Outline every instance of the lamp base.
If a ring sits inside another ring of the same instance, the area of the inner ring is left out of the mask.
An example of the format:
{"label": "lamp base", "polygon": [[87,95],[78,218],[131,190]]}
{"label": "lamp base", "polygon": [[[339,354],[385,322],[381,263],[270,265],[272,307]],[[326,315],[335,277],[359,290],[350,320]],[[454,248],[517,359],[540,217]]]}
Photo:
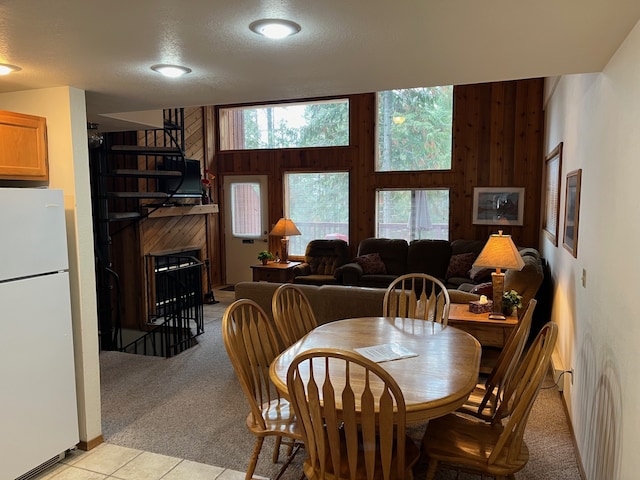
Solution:
{"label": "lamp base", "polygon": [[279,263],[284,264],[285,264],[289,263],[288,256],[288,238],[286,237],[282,237],[281,240],[281,248],[282,254]]}
{"label": "lamp base", "polygon": [[492,276],[493,300],[493,311],[488,318],[493,319],[505,320],[506,316],[502,313],[504,286],[505,274],[501,272],[494,272],[490,275]]}

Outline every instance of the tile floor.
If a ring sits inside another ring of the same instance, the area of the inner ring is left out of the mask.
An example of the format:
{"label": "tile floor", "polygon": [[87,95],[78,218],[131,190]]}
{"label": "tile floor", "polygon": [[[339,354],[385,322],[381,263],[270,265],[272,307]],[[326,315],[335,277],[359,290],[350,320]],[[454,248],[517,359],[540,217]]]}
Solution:
{"label": "tile floor", "polygon": [[106,442],[89,451],[74,450],[61,461],[33,479],[38,480],[103,480],[107,479],[122,480],[244,480],[246,473],[190,461],[115,445]]}

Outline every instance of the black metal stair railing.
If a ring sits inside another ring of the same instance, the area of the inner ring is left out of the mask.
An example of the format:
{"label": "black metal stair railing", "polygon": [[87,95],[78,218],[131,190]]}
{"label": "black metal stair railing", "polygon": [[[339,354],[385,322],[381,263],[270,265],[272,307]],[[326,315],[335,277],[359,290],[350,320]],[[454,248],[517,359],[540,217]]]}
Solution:
{"label": "black metal stair railing", "polygon": [[154,262],[154,280],[155,288],[152,296],[153,303],[150,307],[149,323],[151,330],[141,337],[121,348],[123,352],[147,355],[170,357],[179,353],[196,344],[196,337],[204,333],[202,273],[203,264],[196,257],[180,255],[165,255],[161,257],[149,256],[149,260]]}

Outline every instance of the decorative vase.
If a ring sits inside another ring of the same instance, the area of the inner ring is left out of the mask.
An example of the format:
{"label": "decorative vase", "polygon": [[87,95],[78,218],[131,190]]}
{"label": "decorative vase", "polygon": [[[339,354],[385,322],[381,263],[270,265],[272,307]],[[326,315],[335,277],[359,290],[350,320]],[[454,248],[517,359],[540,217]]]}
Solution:
{"label": "decorative vase", "polygon": [[503,305],[503,314],[509,316],[517,316],[517,306]]}
{"label": "decorative vase", "polygon": [[262,259],[261,261],[263,265],[267,265],[268,261],[268,259],[264,258],[266,259]]}

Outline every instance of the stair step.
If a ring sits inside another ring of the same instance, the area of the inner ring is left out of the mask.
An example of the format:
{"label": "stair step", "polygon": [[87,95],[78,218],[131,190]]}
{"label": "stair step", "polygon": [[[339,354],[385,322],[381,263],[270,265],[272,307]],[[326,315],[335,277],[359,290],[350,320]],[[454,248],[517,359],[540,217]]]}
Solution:
{"label": "stair step", "polygon": [[178,177],[182,176],[182,173],[179,171],[167,170],[147,170],[125,169],[115,169],[108,175],[112,176],[125,177],[148,178],[155,178]]}
{"label": "stair step", "polygon": [[161,192],[108,192],[108,196],[112,198],[124,198],[147,199],[164,199],[169,198],[169,194]]}
{"label": "stair step", "polygon": [[136,212],[113,212],[109,214],[109,221],[126,220],[138,219],[142,216],[140,213]]}
{"label": "stair step", "polygon": [[178,147],[154,146],[119,145],[113,145],[111,148],[111,152],[115,153],[124,154],[148,155],[161,156],[178,156],[183,157],[183,153]]}

